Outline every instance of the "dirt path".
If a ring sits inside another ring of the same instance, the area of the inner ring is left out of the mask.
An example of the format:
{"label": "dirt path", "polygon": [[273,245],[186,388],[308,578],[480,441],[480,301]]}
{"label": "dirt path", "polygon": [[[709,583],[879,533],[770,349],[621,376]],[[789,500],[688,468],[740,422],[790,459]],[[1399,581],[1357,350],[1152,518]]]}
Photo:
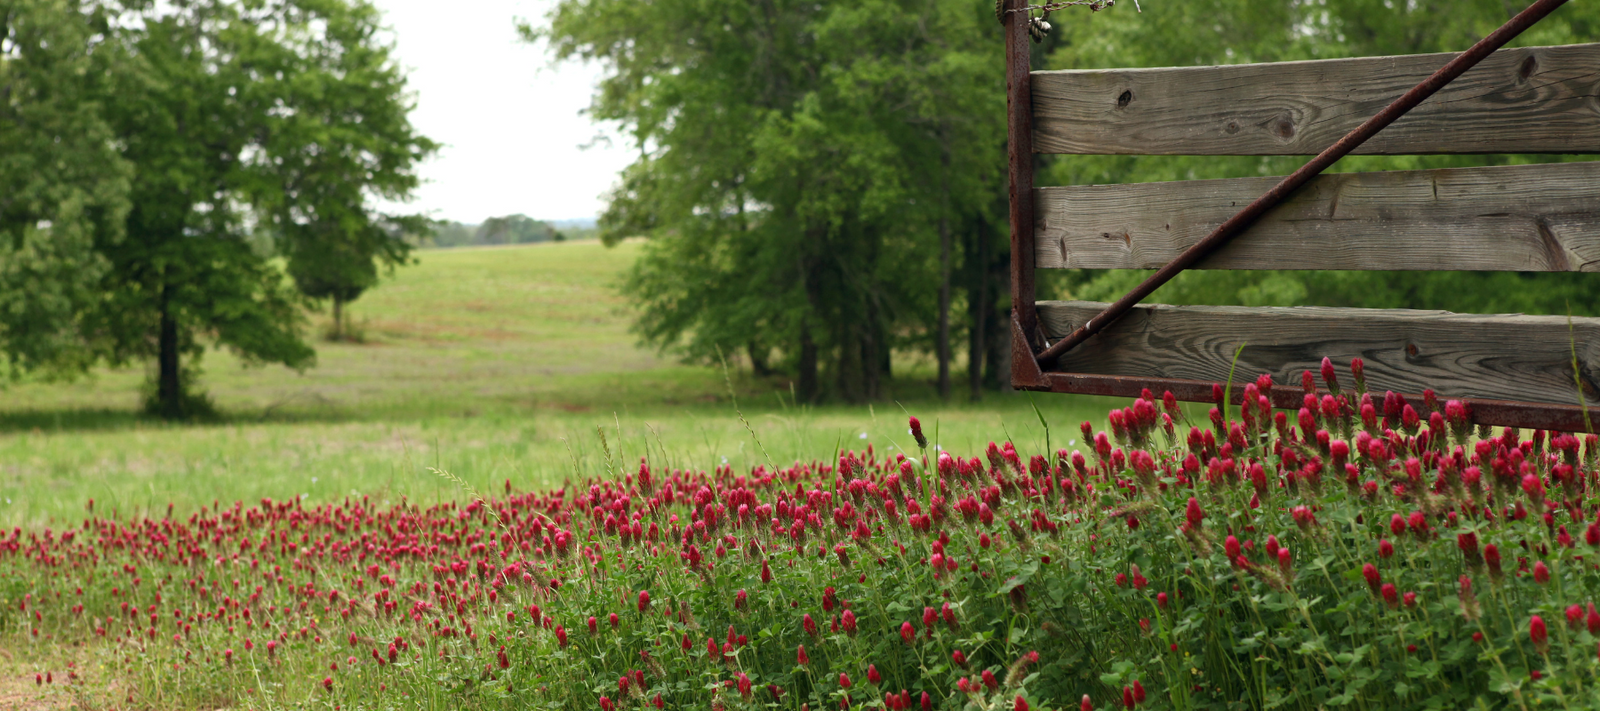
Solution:
{"label": "dirt path", "polygon": [[[112,679],[110,686],[96,686],[94,676],[80,660],[74,665],[71,657],[61,650],[45,659],[25,660],[0,647],[0,711],[81,711],[119,709],[124,707],[109,700],[116,697],[118,683]],[[35,677],[46,673],[50,680],[41,684]],[[78,678],[72,682],[73,671]]]}
{"label": "dirt path", "polygon": [[[4,674],[0,676],[0,708],[9,711],[62,711],[79,708],[75,702],[70,692],[63,684],[57,683],[41,686],[36,683],[34,675],[16,671],[13,665],[8,664]],[[65,670],[57,681],[65,681]],[[53,676],[56,670],[51,670]]]}

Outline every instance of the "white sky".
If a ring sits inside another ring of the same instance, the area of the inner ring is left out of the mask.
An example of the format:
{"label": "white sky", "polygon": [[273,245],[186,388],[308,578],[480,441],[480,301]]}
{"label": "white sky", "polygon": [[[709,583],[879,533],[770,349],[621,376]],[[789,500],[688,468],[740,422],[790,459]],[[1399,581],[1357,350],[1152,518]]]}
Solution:
{"label": "white sky", "polygon": [[[373,0],[384,15],[383,24],[394,31],[398,60],[406,70],[417,104],[411,120],[421,133],[444,145],[440,152],[420,169],[425,183],[405,210],[426,212],[437,218],[476,223],[488,217],[517,213],[548,220],[596,217],[603,208],[602,195],[616,183],[616,176],[636,155],[626,138],[578,113],[587,106],[600,75],[600,67],[567,61],[554,66],[546,49],[519,41],[514,18],[526,18],[539,25],[556,0],[468,0],[451,4],[431,0]],[[599,134],[612,138],[582,150]]]}

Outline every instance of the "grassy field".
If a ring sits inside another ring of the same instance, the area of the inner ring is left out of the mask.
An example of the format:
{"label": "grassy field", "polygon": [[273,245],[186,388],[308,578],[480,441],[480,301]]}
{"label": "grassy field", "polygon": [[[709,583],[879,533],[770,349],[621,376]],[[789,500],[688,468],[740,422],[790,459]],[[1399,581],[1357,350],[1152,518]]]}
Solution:
{"label": "grassy field", "polygon": [[[1545,450],[1510,436],[1476,444],[1430,425],[1427,439],[1388,432],[1360,458],[1332,430],[1362,446],[1350,416],[1305,424],[1322,432],[1262,439],[1235,422],[1225,443],[1171,443],[1150,405],[1117,439],[1126,448],[1071,463],[1059,477],[1033,477],[1029,463],[1080,436],[1077,425],[1122,402],[998,393],[979,404],[939,405],[910,357],[890,401],[861,407],[788,405],[786,383],[676,364],[631,345],[623,299],[608,288],[638,249],[569,244],[427,253],[355,309],[369,341],[322,348],[322,366],[300,374],[212,357],[206,383],[225,416],[210,424],[168,425],[135,416],[141,372],[105,372],[83,383],[10,389],[0,424],[0,709],[322,709],[358,711],[518,709],[811,708],[1136,708],[1150,691],[1150,708],[1530,708],[1600,708],[1600,613],[1583,610],[1600,581],[1586,557],[1600,541],[1593,491],[1599,442],[1552,437]],[[892,458],[908,441],[905,411],[919,415],[932,441],[969,458],[992,439],[1016,442],[1002,464],[934,470]],[[797,466],[775,474],[750,467],[800,458],[833,466],[839,448],[876,452],[845,459],[849,480],[832,466]],[[1443,456],[1433,442],[1448,435],[1462,448]],[[649,458],[651,474],[613,484]]]}
{"label": "grassy field", "polygon": [[[684,469],[826,456],[835,448],[909,446],[902,405],[939,432],[941,444],[971,456],[1001,433],[1042,446],[1044,432],[1026,394],[997,395],[979,404],[941,404],[930,398],[925,376],[903,374],[894,387],[899,401],[857,407],[794,408],[784,382],[757,382],[735,371],[732,376],[749,430],[740,421],[721,370],[682,365],[637,347],[628,332],[627,303],[613,283],[637,254],[637,244],[607,249],[594,242],[428,251],[352,306],[352,315],[367,337],[363,344],[318,344],[318,365],[301,373],[278,367],[246,367],[225,351],[207,355],[203,383],[225,416],[214,424],[170,425],[137,416],[143,370],[102,371],[74,384],[22,384],[0,391],[0,527],[76,521],[89,497],[123,513],[191,509],[214,502],[299,496],[322,502],[353,494],[429,501],[466,495],[428,469],[443,468],[484,489],[513,479],[521,488],[559,482],[570,476],[636,467],[640,455]],[[1073,437],[1081,420],[1103,417],[1108,402],[1043,395],[1031,398],[1050,421],[1057,447]]]}

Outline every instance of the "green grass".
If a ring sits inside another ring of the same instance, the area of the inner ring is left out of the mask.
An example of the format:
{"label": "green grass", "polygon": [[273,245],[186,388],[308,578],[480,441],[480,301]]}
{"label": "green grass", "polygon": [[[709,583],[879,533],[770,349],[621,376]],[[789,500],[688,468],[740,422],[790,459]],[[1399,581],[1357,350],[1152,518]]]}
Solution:
{"label": "green grass", "polygon": [[[636,467],[643,453],[673,466],[707,468],[726,460],[738,469],[764,461],[760,449],[736,416],[721,369],[687,366],[638,347],[628,332],[627,302],[612,286],[639,251],[632,243],[609,249],[592,242],[420,252],[418,265],[403,268],[350,307],[366,343],[318,343],[318,365],[301,373],[279,367],[246,367],[225,351],[207,354],[202,384],[224,414],[218,423],[171,425],[138,416],[143,369],[102,370],[75,384],[21,384],[0,392],[0,526],[76,522],[88,497],[125,513],[192,509],[203,504],[303,495],[323,501],[354,494],[428,501],[462,496],[426,469],[438,465],[485,489],[510,479],[527,488],[560,482],[575,472],[596,473],[606,460],[596,427],[605,428],[616,468]],[[856,407],[794,408],[785,381],[759,382],[735,372],[742,412],[775,462],[827,457],[836,448],[911,446],[900,406],[891,401]],[[918,359],[908,358],[894,392],[944,445],[969,456],[1005,434],[1039,448],[1045,436],[1026,394],[991,395],[983,403],[942,405],[932,398]],[[1057,448],[1076,437],[1080,420],[1103,418],[1108,400],[1034,394],[1032,398],[1049,420]]]}

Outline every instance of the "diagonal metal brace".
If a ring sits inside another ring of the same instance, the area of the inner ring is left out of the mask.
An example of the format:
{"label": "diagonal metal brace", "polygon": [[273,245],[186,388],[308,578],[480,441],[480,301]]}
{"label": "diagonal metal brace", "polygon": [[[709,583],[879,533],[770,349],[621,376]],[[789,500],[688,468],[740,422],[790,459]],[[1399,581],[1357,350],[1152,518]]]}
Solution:
{"label": "diagonal metal brace", "polygon": [[1538,0],[1332,145],[1163,267],[1123,297],[1083,324],[1068,336],[1038,353],[1036,370],[1049,366],[1061,355],[1104,329],[1177,275],[1228,242],[1255,222],[1258,218],[1343,157],[1514,38],[1564,4],[1568,0]]}

